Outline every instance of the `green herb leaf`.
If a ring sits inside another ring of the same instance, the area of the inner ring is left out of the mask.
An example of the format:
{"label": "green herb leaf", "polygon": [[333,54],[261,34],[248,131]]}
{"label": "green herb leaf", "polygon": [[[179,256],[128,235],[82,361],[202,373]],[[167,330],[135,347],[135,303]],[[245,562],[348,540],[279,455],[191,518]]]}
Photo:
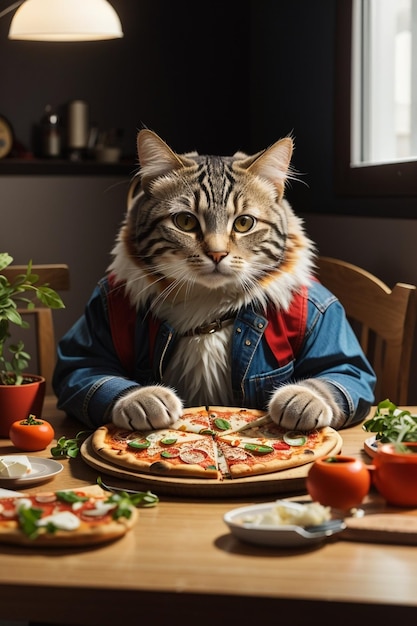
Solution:
{"label": "green herb leaf", "polygon": [[74,491],[57,491],[56,494],[57,498],[68,503],[80,502],[84,502],[89,500],[90,499],[86,496],[81,496],[77,495]]}
{"label": "green herb leaf", "polygon": [[51,448],[51,453],[53,457],[65,457],[74,458],[78,455],[80,448],[80,441],[93,432],[91,431],[81,431],[76,434],[75,438],[71,438],[61,437],[57,440],[57,445]]}
{"label": "green herb leaf", "polygon": [[417,441],[417,416],[412,414],[407,410],[401,410],[393,403],[388,398],[378,404],[374,416],[363,423],[363,429],[369,432],[375,433],[375,439],[382,443],[393,442],[413,442]]}
{"label": "green herb leaf", "polygon": [[21,505],[18,509],[18,522],[21,529],[23,533],[27,535],[31,539],[35,539],[38,534],[38,530],[37,521],[41,518],[42,514],[42,509],[37,508],[33,507],[28,507]]}
{"label": "green herb leaf", "polygon": [[[119,498],[125,503],[128,500],[132,506],[137,507],[149,508],[158,504],[159,500],[158,496],[149,491],[144,492],[140,491],[133,493],[128,493],[122,490],[117,489],[117,491],[108,486],[103,484],[100,475],[97,479],[97,483],[102,489],[113,492],[107,501],[110,502],[119,502]],[[116,495],[118,498],[112,499]]]}
{"label": "green herb leaf", "polygon": [[214,423],[215,426],[220,430],[226,431],[231,429],[231,425],[227,420],[220,418],[216,418],[213,423]]}

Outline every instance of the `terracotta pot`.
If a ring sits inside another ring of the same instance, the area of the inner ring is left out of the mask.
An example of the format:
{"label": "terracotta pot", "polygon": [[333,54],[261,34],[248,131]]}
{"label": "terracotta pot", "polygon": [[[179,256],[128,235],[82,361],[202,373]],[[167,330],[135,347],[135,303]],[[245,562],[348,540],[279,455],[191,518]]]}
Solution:
{"label": "terracotta pot", "polygon": [[11,424],[15,421],[26,419],[30,413],[41,418],[45,392],[45,378],[36,375],[26,374],[24,379],[30,381],[20,385],[0,385],[0,437],[8,438]]}
{"label": "terracotta pot", "polygon": [[326,456],[314,462],[307,475],[306,484],[308,492],[312,499],[323,505],[343,510],[347,510],[359,506],[371,487],[371,475],[365,464],[357,458],[340,455],[337,456]]}
{"label": "terracotta pot", "polygon": [[372,473],[373,483],[378,491],[386,500],[390,504],[395,506],[410,507],[417,507],[417,443],[403,443],[399,445],[394,443],[387,443],[379,446],[373,461]]}

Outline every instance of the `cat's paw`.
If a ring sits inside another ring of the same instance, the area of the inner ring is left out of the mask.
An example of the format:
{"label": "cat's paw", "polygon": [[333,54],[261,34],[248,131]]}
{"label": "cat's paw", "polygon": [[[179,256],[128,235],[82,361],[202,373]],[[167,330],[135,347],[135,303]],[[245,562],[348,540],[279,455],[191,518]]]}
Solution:
{"label": "cat's paw", "polygon": [[152,386],[136,388],[120,398],[115,404],[112,411],[112,421],[117,427],[139,430],[162,429],[168,427],[180,418],[183,407],[182,402],[172,390],[163,386],[156,385]]}
{"label": "cat's paw", "polygon": [[268,409],[273,421],[284,428],[290,430],[296,430],[309,431],[327,426],[338,428],[345,419],[325,383],[314,381],[304,383],[284,385],[275,391],[270,401]]}

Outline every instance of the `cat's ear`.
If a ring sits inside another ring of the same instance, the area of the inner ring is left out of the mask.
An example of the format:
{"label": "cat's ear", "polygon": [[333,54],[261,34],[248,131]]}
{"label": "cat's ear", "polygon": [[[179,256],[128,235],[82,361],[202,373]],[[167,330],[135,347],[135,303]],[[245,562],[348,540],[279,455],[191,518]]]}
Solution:
{"label": "cat's ear", "polygon": [[284,192],[285,183],[290,174],[290,163],[293,150],[293,141],[289,136],[278,141],[260,154],[255,155],[255,159],[247,168],[250,172],[268,180],[274,184],[281,198]]}
{"label": "cat's ear", "polygon": [[147,187],[154,178],[165,174],[173,170],[192,164],[193,162],[177,154],[155,133],[147,129],[143,129],[138,134],[137,141],[138,159],[139,157],[141,179],[143,187]]}

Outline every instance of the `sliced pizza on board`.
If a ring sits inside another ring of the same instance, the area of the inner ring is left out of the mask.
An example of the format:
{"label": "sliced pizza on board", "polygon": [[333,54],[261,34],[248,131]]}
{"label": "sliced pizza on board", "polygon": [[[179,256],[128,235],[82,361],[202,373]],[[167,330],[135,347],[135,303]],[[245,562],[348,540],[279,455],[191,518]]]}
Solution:
{"label": "sliced pizza on board", "polygon": [[239,477],[266,474],[304,465],[328,454],[334,449],[337,442],[333,429],[325,428],[305,433],[297,431],[286,431],[272,423],[246,429],[243,434],[241,432],[219,435],[217,441],[226,460],[231,477]]}
{"label": "sliced pizza on board", "polygon": [[138,472],[177,476],[204,478],[221,478],[221,473],[218,469],[217,456],[217,447],[212,437],[193,432],[187,432],[182,430],[166,429],[147,431],[133,431],[123,430],[110,424],[97,428],[92,437],[92,444],[94,449],[99,455],[115,464]]}
{"label": "sliced pizza on board", "polygon": [[214,433],[237,432],[246,429],[255,423],[259,424],[272,420],[265,411],[253,409],[215,406],[208,407],[208,415],[211,429]]}
{"label": "sliced pizza on board", "polygon": [[180,430],[191,433],[207,433],[211,428],[211,423],[209,417],[209,412],[205,406],[198,407],[193,407],[185,410],[179,420],[170,427],[175,430]]}

